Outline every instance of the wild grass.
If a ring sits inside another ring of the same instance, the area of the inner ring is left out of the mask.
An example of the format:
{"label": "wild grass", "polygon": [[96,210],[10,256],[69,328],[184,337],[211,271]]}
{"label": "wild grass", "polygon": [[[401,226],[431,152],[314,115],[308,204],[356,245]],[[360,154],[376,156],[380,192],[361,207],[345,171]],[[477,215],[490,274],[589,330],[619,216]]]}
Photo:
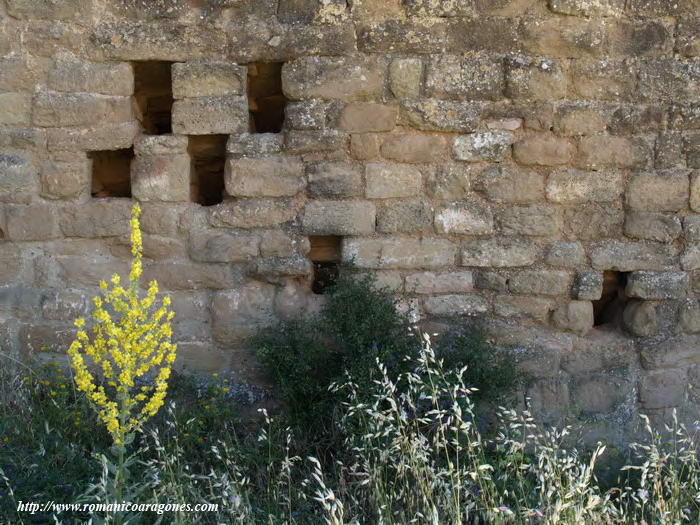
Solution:
{"label": "wild grass", "polygon": [[[607,457],[604,443],[585,453],[567,447],[569,428],[548,428],[538,424],[530,414],[499,407],[495,433],[484,433],[476,423],[473,389],[465,380],[465,369],[446,368],[426,338],[416,351],[406,356],[406,371],[393,377],[379,360],[369,386],[361,386],[348,374],[331,387],[344,401],[335,423],[342,445],[326,452],[313,445],[313,436],[295,435],[285,424],[262,413],[259,422],[245,422],[234,416],[223,377],[206,386],[178,378],[167,408],[138,435],[135,444],[137,464],[130,482],[130,496],[143,503],[219,503],[219,511],[210,513],[134,514],[129,523],[218,524],[367,524],[396,525],[413,524],[567,524],[678,524],[700,522],[700,470],[697,445],[690,432],[677,422],[657,431],[645,420],[648,440],[630,447],[632,461],[620,470],[618,485],[604,490],[596,478],[597,466]],[[109,476],[93,456],[109,445],[107,436],[100,435],[65,373],[54,366],[30,376],[4,370],[0,374],[0,488],[0,523],[110,523],[110,516],[29,515],[15,513],[16,501],[100,501]]]}

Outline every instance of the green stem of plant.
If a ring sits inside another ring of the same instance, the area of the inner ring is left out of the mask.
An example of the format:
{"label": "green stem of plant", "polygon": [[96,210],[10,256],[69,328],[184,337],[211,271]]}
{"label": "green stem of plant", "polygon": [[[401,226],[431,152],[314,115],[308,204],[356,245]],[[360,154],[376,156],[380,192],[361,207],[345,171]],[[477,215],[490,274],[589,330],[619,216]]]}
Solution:
{"label": "green stem of plant", "polygon": [[[116,504],[122,503],[124,471],[124,460],[125,450],[123,446],[120,446],[118,450],[117,459],[117,467],[115,475],[115,484]],[[114,521],[115,525],[121,525],[123,516],[120,511],[115,512],[115,517]]]}

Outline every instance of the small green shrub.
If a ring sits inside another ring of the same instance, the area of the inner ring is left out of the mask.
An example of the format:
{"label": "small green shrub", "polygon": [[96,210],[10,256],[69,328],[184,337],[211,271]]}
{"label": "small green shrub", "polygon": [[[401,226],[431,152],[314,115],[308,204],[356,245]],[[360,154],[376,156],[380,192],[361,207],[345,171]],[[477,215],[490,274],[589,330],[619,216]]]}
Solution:
{"label": "small green shrub", "polygon": [[[384,364],[390,377],[395,378],[409,369],[405,356],[417,354],[421,346],[420,335],[412,326],[408,316],[397,309],[397,296],[388,289],[379,287],[372,276],[346,267],[332,287],[327,291],[325,304],[318,316],[283,322],[274,328],[261,331],[253,340],[258,355],[286,404],[292,424],[317,432],[319,428],[327,428],[333,414],[340,404],[340,396],[328,390],[332,384],[343,379],[346,371],[361,391],[370,392],[377,369],[377,359]],[[433,341],[436,353],[449,369],[468,367],[464,377],[476,390],[475,399],[499,400],[511,393],[517,386],[519,378],[510,354],[489,345],[479,331],[456,326]]]}

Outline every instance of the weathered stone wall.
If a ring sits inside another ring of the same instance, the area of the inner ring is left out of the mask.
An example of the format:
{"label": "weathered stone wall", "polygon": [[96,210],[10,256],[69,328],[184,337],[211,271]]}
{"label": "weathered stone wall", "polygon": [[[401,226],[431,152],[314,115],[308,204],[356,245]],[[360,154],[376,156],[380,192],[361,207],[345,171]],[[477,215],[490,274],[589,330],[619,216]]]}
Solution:
{"label": "weathered stone wall", "polygon": [[[524,367],[537,378],[530,392],[535,410],[549,418],[569,409],[600,423],[601,432],[629,428],[637,408],[657,417],[684,403],[685,384],[700,382],[700,301],[700,87],[700,0],[20,0],[0,0],[0,346],[14,353],[62,353],[73,335],[71,319],[84,313],[99,279],[127,268],[129,199],[91,196],[92,152],[132,148],[131,193],[142,205],[147,278],[156,278],[174,299],[180,365],[207,370],[231,368],[245,377],[255,376],[255,363],[244,349],[244,339],[261,326],[317,308],[323,296],[311,294],[310,235],[343,236],[342,257],[375,271],[380,281],[406,295],[405,306],[424,319],[472,315],[484,319],[496,341],[519,346]],[[250,133],[247,90],[247,63],[282,61],[282,87],[288,100],[283,131],[278,134]],[[172,61],[172,134],[147,136],[134,94],[134,61]],[[187,136],[228,135],[224,202],[208,207],[190,201],[193,164]],[[620,319],[594,327],[594,302],[621,293]],[[604,289],[605,271],[624,285],[624,291]]]}

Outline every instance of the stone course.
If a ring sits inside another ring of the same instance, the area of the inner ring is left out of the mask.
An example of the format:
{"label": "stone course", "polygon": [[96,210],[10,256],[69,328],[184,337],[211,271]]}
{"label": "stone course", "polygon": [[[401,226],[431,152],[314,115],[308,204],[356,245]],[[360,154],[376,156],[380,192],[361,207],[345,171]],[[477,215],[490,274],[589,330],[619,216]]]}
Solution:
{"label": "stone course", "polygon": [[[700,359],[700,138],[700,21],[697,1],[604,0],[383,0],[339,2],[339,10],[317,0],[146,2],[111,0],[5,0],[0,6],[0,346],[10,353],[63,354],[72,334],[71,318],[82,313],[102,278],[127,269],[129,210],[133,199],[142,203],[146,275],[172,294],[178,315],[174,332],[182,352],[178,367],[210,371],[226,367],[255,380],[245,340],[258,329],[317,309],[323,298],[311,293],[314,236],[340,236],[341,258],[374,273],[380,282],[401,293],[421,320],[476,318],[495,342],[517,346],[523,367],[538,378],[528,393],[538,414],[551,420],[573,406],[618,436],[639,411],[662,411],[681,404],[684,384],[696,376]],[[149,136],[139,71],[154,61],[169,62],[171,77],[168,129]],[[100,153],[134,149],[125,178],[132,198],[100,195],[91,184]],[[254,94],[249,64],[281,62],[277,102]],[[250,105],[286,103],[280,133],[255,133]],[[204,207],[196,198],[206,176],[218,176],[219,203]],[[211,137],[219,146],[218,160],[206,166],[191,145]]]}

